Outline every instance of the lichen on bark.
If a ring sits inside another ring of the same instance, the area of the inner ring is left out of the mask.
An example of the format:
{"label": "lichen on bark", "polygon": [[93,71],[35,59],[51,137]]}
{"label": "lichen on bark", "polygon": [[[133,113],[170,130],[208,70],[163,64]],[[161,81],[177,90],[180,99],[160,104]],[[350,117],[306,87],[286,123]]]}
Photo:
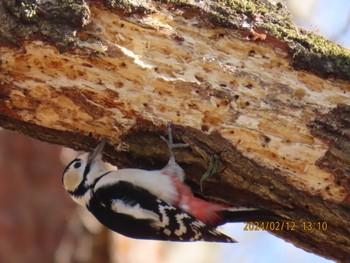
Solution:
{"label": "lichen on bark", "polygon": [[15,1],[17,0],[3,0],[0,5],[0,20],[2,21],[0,27],[0,41],[3,42],[18,45],[21,41],[31,39],[43,39],[55,43],[56,47],[66,48],[75,43],[77,30],[88,24],[90,20],[90,10],[87,4],[84,0],[70,1],[72,0],[55,0],[49,1],[27,0]]}

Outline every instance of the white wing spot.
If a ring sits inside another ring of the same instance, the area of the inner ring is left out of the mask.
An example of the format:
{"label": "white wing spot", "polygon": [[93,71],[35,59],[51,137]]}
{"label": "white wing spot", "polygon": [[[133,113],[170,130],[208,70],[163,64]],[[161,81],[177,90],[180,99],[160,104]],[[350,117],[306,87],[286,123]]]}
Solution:
{"label": "white wing spot", "polygon": [[193,222],[192,221],[192,225],[198,228],[200,228],[205,227],[205,223],[202,222],[198,220],[197,220]]}
{"label": "white wing spot", "polygon": [[179,225],[179,229],[175,230],[174,234],[175,233],[178,236],[180,236],[186,233],[187,232],[187,228],[184,223],[183,220],[185,218],[189,218],[189,216],[187,214],[183,213],[181,214],[176,215],[176,220]]}
{"label": "white wing spot", "polygon": [[132,206],[125,203],[120,200],[113,200],[111,206],[112,210],[116,211],[116,212],[129,215],[137,219],[146,219],[150,220],[159,221],[159,216],[155,213],[149,210],[148,210],[141,208],[139,204]]}
{"label": "white wing spot", "polygon": [[[159,204],[158,208],[160,213],[162,216],[162,221],[161,219],[160,224],[159,226],[163,228],[164,228],[169,225],[170,221],[170,220],[167,214],[166,209],[171,210],[175,209],[171,206],[165,206],[161,204]],[[160,202],[159,199],[158,202]]]}
{"label": "white wing spot", "polygon": [[170,230],[166,228],[166,229],[163,230],[164,234],[168,236],[172,235],[171,234],[171,231]]}

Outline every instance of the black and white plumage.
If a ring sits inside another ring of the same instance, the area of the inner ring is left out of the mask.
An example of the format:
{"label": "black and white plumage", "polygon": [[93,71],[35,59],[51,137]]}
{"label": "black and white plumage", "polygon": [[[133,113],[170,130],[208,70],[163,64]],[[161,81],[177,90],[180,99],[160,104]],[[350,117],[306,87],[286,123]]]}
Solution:
{"label": "black and white plumage", "polygon": [[132,238],[151,239],[175,241],[193,241],[197,240],[235,242],[231,239],[215,229],[196,219],[187,213],[167,203],[151,194],[146,190],[136,186],[128,182],[123,181],[116,184],[99,187],[95,192],[89,203],[88,208],[100,222],[109,228],[119,233]]}
{"label": "black and white plumage", "polygon": [[105,170],[105,164],[101,159],[100,151],[102,150],[103,142],[92,153],[83,155],[75,159],[66,167],[63,177],[63,182],[64,186],[74,201],[84,206],[104,225],[114,231],[129,237],[141,239],[150,239],[174,241],[190,241],[235,242],[232,238],[228,237],[211,226],[209,226],[187,213],[159,198],[142,187],[138,186],[135,180],[127,180],[134,175],[140,175],[141,179],[154,176],[153,181],[161,187],[159,176],[159,171],[147,171],[139,169]]}
{"label": "black and white plumage", "polygon": [[215,228],[219,225],[230,221],[235,222],[252,219],[256,219],[262,216],[263,220],[270,218],[270,214],[258,209],[239,209],[233,210],[221,205],[216,204],[194,197],[189,187],[184,184],[184,171],[175,161],[172,148],[183,147],[184,144],[173,145],[170,126],[169,128],[169,140],[165,140],[170,148],[170,161],[163,169],[152,171],[137,169],[119,169],[102,161],[102,152],[105,142],[101,142],[93,152],[84,154],[73,160],[64,171],[62,180],[65,188],[74,201],[87,208],[102,224],[116,232],[132,238],[177,241],[237,242]]}

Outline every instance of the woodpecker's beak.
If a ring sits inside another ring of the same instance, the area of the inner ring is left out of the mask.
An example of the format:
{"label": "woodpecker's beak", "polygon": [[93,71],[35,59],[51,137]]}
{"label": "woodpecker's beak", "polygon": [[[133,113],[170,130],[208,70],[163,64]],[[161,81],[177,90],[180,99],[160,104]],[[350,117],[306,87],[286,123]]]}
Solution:
{"label": "woodpecker's beak", "polygon": [[92,152],[90,152],[88,156],[87,163],[90,164],[98,155],[102,153],[103,150],[106,142],[106,139],[103,139]]}

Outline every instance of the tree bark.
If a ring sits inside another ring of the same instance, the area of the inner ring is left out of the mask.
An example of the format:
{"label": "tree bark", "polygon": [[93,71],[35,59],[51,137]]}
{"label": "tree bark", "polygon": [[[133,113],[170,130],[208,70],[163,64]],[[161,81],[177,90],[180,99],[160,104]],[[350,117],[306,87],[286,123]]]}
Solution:
{"label": "tree bark", "polygon": [[[272,210],[296,227],[270,232],[298,246],[328,258],[345,261],[350,253],[350,197],[349,192],[350,150],[350,58],[349,51],[292,25],[283,4],[272,5],[264,1],[96,1],[86,2],[82,0],[72,5],[63,1],[46,1],[41,5],[34,1],[22,1],[22,5],[17,6],[19,1],[2,1],[0,12],[1,25],[0,104],[0,125],[41,140],[87,151],[92,149],[101,138],[108,138],[105,159],[121,167],[161,168],[167,161],[166,146],[159,137],[166,134],[167,121],[174,121],[174,135],[177,140],[191,143],[190,148],[176,151],[177,159],[186,172],[186,180],[197,194],[207,199],[232,205],[247,205]],[[199,180],[214,153],[219,157],[219,172],[205,181],[203,193],[199,189]]]}

